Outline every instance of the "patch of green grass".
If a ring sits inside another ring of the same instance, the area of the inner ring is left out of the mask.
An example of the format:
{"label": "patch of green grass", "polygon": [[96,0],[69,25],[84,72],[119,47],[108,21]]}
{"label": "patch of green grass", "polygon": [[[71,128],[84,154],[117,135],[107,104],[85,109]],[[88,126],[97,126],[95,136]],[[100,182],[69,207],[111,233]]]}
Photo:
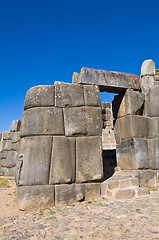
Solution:
{"label": "patch of green grass", "polygon": [[0,178],[0,186],[8,186],[8,179]]}
{"label": "patch of green grass", "polygon": [[147,187],[152,191],[157,191],[159,189],[156,187]]}
{"label": "patch of green grass", "polygon": [[87,201],[88,204],[92,204],[94,202],[90,201]]}

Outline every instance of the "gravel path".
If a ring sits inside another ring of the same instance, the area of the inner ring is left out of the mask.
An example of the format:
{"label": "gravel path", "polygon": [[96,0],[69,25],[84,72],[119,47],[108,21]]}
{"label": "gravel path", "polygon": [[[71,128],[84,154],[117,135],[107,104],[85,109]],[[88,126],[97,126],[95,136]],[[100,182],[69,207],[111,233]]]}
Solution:
{"label": "gravel path", "polygon": [[[34,212],[20,212],[14,207],[15,211],[9,212],[5,215],[3,208],[0,208],[0,212],[4,213],[0,215],[0,240],[8,240],[39,239],[59,240],[96,239],[109,239],[114,240],[118,239],[125,240],[129,239],[140,240],[144,239],[159,240],[159,190],[155,191],[152,191],[150,195],[140,198],[123,202],[109,202],[105,199],[101,198],[85,202],[78,203],[73,205],[60,208],[55,207],[46,209],[42,209]],[[2,191],[4,195],[7,188],[0,191],[0,200],[3,205]],[[10,188],[15,192],[15,185],[12,183]],[[15,201],[15,196],[13,193],[12,197]],[[6,196],[11,199],[11,194]],[[11,208],[13,206],[7,206]]]}

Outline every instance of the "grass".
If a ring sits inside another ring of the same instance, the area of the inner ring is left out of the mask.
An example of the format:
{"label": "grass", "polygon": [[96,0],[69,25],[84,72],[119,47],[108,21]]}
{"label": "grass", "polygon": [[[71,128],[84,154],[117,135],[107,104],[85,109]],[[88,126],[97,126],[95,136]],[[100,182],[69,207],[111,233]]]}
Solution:
{"label": "grass", "polygon": [[156,187],[147,187],[152,191],[157,191],[159,189]]}
{"label": "grass", "polygon": [[0,186],[4,187],[2,186],[8,186],[8,179],[0,178]]}

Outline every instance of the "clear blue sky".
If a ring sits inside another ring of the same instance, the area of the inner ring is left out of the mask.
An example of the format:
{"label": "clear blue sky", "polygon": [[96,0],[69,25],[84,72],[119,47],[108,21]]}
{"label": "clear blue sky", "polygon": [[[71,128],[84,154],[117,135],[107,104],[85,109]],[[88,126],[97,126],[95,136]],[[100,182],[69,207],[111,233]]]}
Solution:
{"label": "clear blue sky", "polygon": [[[80,72],[81,67],[86,67],[132,73],[139,75],[142,62],[146,59],[150,58],[154,60],[157,68],[159,52],[159,0],[113,0],[115,1],[101,0],[96,1],[90,0],[56,0],[1,0],[0,3],[0,104],[0,132],[10,129],[12,120],[21,119],[25,96],[28,89],[35,85],[52,84],[57,81],[71,82],[73,71]],[[105,101],[110,101],[111,96],[109,94]]]}

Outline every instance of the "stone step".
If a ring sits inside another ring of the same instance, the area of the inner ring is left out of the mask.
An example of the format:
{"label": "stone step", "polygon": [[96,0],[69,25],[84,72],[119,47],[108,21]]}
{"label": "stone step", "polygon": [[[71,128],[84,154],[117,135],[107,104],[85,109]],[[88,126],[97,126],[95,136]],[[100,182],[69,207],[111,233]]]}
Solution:
{"label": "stone step", "polygon": [[118,172],[113,175],[113,176],[102,183],[101,184],[101,196],[104,197],[105,197],[111,200],[124,200],[142,196],[149,194],[149,189],[147,188],[143,188],[139,187],[139,183],[138,178],[134,175],[124,173],[120,172],[118,174]]}

